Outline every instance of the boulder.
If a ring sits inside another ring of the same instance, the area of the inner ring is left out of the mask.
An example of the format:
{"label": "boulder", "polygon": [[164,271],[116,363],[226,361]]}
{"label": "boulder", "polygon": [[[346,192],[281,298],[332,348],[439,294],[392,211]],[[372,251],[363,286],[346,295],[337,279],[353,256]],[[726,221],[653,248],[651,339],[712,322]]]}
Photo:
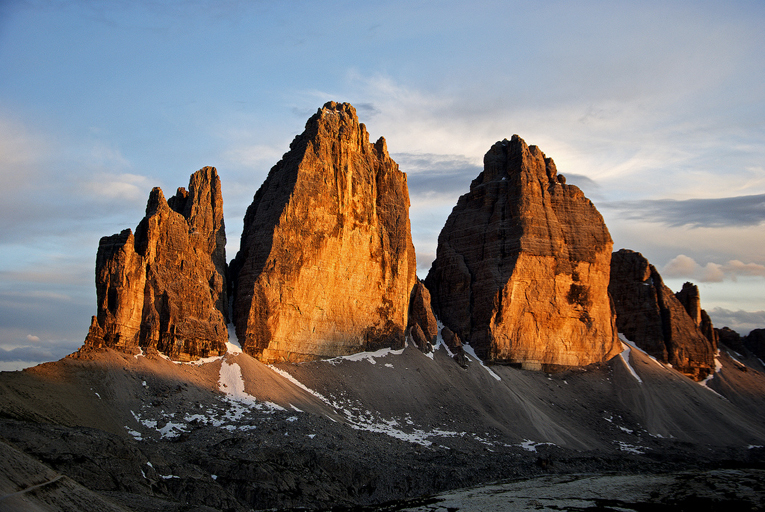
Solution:
{"label": "boulder", "polygon": [[408,188],[406,177],[390,157],[383,137],[372,145],[364,125],[359,123],[355,109],[350,104],[329,102],[307,121],[305,131],[294,139],[288,152],[271,170],[246,212],[239,252],[231,266],[234,289],[233,315],[238,337],[245,352],[267,362],[309,360],[389,347],[403,347],[408,320],[409,298],[415,282],[415,255],[410,233]]}
{"label": "boulder", "polygon": [[662,362],[671,364],[677,370],[698,381],[709,375],[715,368],[714,354],[716,350],[680,301],[664,283],[654,266],[640,253],[625,249],[621,249],[613,254],[611,262],[611,276],[609,290],[614,302],[618,330],[639,347]]}
{"label": "boulder", "polygon": [[612,240],[601,216],[593,205],[576,186],[565,184],[565,179],[558,175],[554,162],[535,146],[529,146],[516,134],[511,140],[498,141],[484,156],[484,171],[472,182],[468,193],[460,197],[439,236],[436,258],[425,282],[431,292],[434,308],[440,320],[474,348],[478,356],[487,361],[515,363],[531,368],[541,368],[545,365],[578,366],[604,361],[620,352],[608,290]]}
{"label": "boulder", "polygon": [[137,226],[135,234],[129,229],[100,240],[96,261],[97,315],[93,317],[84,347],[109,347],[132,353],[140,349],[157,350],[176,360],[187,361],[224,353],[227,339],[226,319],[227,299],[226,290],[225,233],[220,182],[215,168],[205,167],[191,176],[188,189],[180,188],[170,200],[166,200],[160,188],[154,188],[150,194],[144,219]]}

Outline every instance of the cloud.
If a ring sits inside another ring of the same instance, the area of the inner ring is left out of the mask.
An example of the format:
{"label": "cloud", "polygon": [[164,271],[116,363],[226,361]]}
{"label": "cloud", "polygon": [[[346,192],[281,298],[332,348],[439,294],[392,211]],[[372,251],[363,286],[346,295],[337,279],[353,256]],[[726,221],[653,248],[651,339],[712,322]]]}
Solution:
{"label": "cloud", "polygon": [[415,196],[447,196],[456,203],[456,197],[469,191],[470,182],[484,169],[473,160],[463,155],[435,154],[395,153],[391,155],[398,164],[401,170],[407,173],[407,179],[410,195]]}
{"label": "cloud", "polygon": [[690,279],[700,282],[722,282],[726,280],[736,281],[739,276],[760,277],[765,277],[765,265],[754,263],[744,263],[738,260],[729,260],[726,264],[721,264],[710,262],[703,266],[696,262],[693,258],[680,254],[667,263],[662,271],[662,275],[667,278],[681,278]]}
{"label": "cloud", "polygon": [[110,201],[114,199],[120,199],[128,201],[142,201],[147,199],[152,186],[149,178],[139,175],[128,173],[117,174],[103,173],[92,175],[82,184],[84,189],[95,199],[99,201]]}
{"label": "cloud", "polygon": [[8,349],[0,348],[0,361],[6,362],[13,361],[21,361],[39,363],[58,360],[75,351],[81,346],[81,343],[75,343],[63,341],[57,341],[55,342],[35,342],[35,346],[25,346]]}
{"label": "cloud", "polygon": [[765,220],[765,194],[752,195],[711,199],[699,199],[677,200],[669,199],[649,200],[610,202],[601,202],[598,207],[617,211],[623,219],[663,224],[672,227],[688,226],[695,227],[711,227],[716,228],[736,226],[758,226]]}
{"label": "cloud", "polygon": [[28,334],[26,337],[26,339],[32,342],[39,342],[40,340],[41,339],[37,336],[33,336],[35,335]]}
{"label": "cloud", "polygon": [[734,311],[718,307],[716,307],[708,311],[708,313],[714,325],[719,328],[727,326],[742,335],[748,334],[752,329],[765,328],[765,311],[755,311],[753,312],[740,310]]}

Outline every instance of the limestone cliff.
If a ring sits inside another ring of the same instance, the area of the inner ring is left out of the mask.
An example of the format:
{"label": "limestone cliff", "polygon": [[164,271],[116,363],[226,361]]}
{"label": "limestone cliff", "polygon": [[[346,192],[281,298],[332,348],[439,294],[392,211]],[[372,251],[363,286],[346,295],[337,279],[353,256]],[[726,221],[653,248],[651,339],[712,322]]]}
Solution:
{"label": "limestone cliff", "polygon": [[205,167],[191,176],[188,189],[179,188],[176,195],[167,202],[160,188],[151,190],[144,219],[137,226],[135,236],[130,229],[100,240],[96,261],[97,315],[93,317],[89,333],[85,341],[85,347],[109,347],[131,352],[141,348],[163,352],[173,359],[185,361],[224,353],[227,336],[225,314],[227,302],[226,291],[225,233],[220,182],[215,168]]}
{"label": "limestone cliff", "polygon": [[[701,380],[715,369],[714,357],[715,351],[711,341],[707,339],[683,305],[665,284],[657,271],[640,253],[624,249],[613,254],[611,262],[611,279],[609,291],[613,298],[617,317],[616,321],[619,331],[641,348],[662,362],[669,363],[677,370],[696,380]],[[696,316],[701,319],[700,311]]]}
{"label": "limestone cliff", "polygon": [[540,368],[544,365],[584,365],[605,360],[620,352],[608,290],[612,241],[600,214],[577,187],[566,184],[563,176],[558,175],[554,162],[535,146],[529,146],[516,134],[511,140],[498,141],[484,156],[484,170],[472,183],[469,192],[460,198],[439,236],[436,258],[426,280],[438,316],[462,341],[471,345],[482,358],[497,362],[519,363],[528,368]]}
{"label": "limestone cliff", "polygon": [[403,346],[410,293],[415,282],[415,259],[408,214],[409,200],[406,177],[390,157],[383,137],[372,145],[364,125],[359,123],[355,110],[350,104],[329,102],[309,119],[304,132],[293,140],[289,151],[271,170],[246,213],[239,252],[232,265],[234,284],[234,319],[238,336],[244,351],[265,361],[295,361],[334,356],[383,347]]}

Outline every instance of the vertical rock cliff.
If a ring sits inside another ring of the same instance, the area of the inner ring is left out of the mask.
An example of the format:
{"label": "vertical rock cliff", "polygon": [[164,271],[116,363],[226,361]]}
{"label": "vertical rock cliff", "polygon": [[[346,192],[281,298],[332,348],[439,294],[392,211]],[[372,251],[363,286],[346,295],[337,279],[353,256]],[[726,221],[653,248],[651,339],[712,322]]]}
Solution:
{"label": "vertical rock cliff", "polygon": [[364,125],[359,123],[355,110],[350,104],[329,102],[309,119],[304,132],[293,140],[289,151],[271,170],[246,213],[240,248],[231,268],[234,285],[234,319],[238,336],[244,351],[265,361],[300,361],[404,344],[409,298],[415,282],[415,259],[408,214],[409,200],[406,177],[390,157],[383,137],[372,145]]}
{"label": "vertical rock cliff", "polygon": [[141,348],[159,350],[175,360],[185,361],[224,353],[227,336],[225,314],[227,303],[226,288],[225,233],[220,182],[215,168],[205,167],[191,176],[188,189],[180,188],[168,202],[159,188],[152,189],[147,205],[146,215],[136,229],[135,235],[128,229],[100,240],[96,261],[97,315],[92,319],[85,347],[109,347],[131,352]]}
{"label": "vertical rock cliff", "polygon": [[686,282],[680,291],[675,293],[676,297],[684,307],[694,323],[710,342],[712,344],[713,350],[717,350],[719,341],[718,335],[707,312],[701,308],[700,294],[697,286],[690,282]]}
{"label": "vertical rock cliff", "polygon": [[[644,350],[662,362],[669,363],[677,370],[696,380],[701,380],[715,369],[713,344],[702,332],[694,319],[688,313],[683,305],[666,285],[654,267],[638,252],[622,249],[613,254],[611,262],[611,279],[609,290],[613,298],[617,316],[616,320],[619,331]],[[700,306],[696,307],[691,291],[687,289],[688,301],[697,319],[701,321]]]}
{"label": "vertical rock cliff", "polygon": [[540,368],[544,365],[584,365],[605,360],[620,352],[608,290],[612,241],[600,214],[577,187],[566,184],[564,177],[558,175],[554,162],[535,146],[529,146],[516,134],[511,140],[498,141],[484,156],[484,170],[472,183],[469,192],[460,198],[439,236],[437,256],[425,282],[431,292],[434,308],[442,322],[486,359],[499,362],[519,363],[528,368]]}

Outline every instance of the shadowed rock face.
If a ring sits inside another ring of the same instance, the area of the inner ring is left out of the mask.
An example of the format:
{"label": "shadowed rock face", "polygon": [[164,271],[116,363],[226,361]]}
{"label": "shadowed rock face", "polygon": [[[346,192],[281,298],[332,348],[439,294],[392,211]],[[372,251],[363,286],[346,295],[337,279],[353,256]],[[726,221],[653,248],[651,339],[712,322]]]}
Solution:
{"label": "shadowed rock face", "polygon": [[[611,279],[609,290],[613,298],[617,316],[616,321],[619,331],[641,348],[662,362],[669,363],[677,370],[696,380],[701,380],[710,374],[715,367],[713,346],[679,300],[663,282],[658,272],[640,253],[624,249],[613,254],[611,262]],[[692,307],[697,317],[701,323],[700,307]],[[687,290],[684,296],[689,295],[691,290]],[[693,305],[693,300],[687,301]]]}
{"label": "shadowed rock face", "polygon": [[225,314],[227,302],[226,293],[225,232],[220,183],[215,167],[206,167],[191,176],[188,189],[179,188],[176,195],[167,202],[160,188],[153,188],[148,201],[145,216],[134,233],[129,229],[100,240],[96,261],[97,315],[93,317],[85,345],[96,348],[105,346],[131,352],[139,348],[159,350],[175,360],[187,361],[224,353],[227,336]]}
{"label": "shadowed rock face", "polygon": [[488,360],[523,364],[527,368],[539,368],[543,365],[584,365],[605,360],[619,352],[608,290],[612,241],[600,214],[577,187],[565,184],[564,176],[558,176],[554,162],[534,146],[528,146],[516,134],[512,139],[497,142],[484,157],[484,170],[471,184],[470,192],[460,198],[440,234],[436,258],[426,280],[436,311],[442,322],[473,347],[480,356]]}
{"label": "shadowed rock face", "polygon": [[415,282],[415,259],[408,214],[409,200],[406,178],[388,154],[384,138],[371,145],[365,125],[359,124],[355,109],[351,105],[329,102],[308,120],[304,133],[296,137],[282,160],[273,167],[246,213],[240,251],[232,265],[234,284],[234,319],[238,336],[244,351],[265,361],[296,361],[327,357],[404,344],[409,298]]}
{"label": "shadowed rock face", "polygon": [[675,294],[676,298],[680,301],[695,324],[710,342],[714,350],[717,350],[719,339],[717,332],[714,327],[709,316],[704,309],[701,309],[700,294],[697,286],[689,282],[685,282],[681,290]]}
{"label": "shadowed rock face", "polygon": [[431,298],[429,291],[421,281],[417,280],[412,292],[410,302],[409,319],[410,335],[413,341],[420,350],[427,353],[432,351],[433,347],[436,343],[436,339],[438,334],[438,328],[437,321],[432,311]]}

